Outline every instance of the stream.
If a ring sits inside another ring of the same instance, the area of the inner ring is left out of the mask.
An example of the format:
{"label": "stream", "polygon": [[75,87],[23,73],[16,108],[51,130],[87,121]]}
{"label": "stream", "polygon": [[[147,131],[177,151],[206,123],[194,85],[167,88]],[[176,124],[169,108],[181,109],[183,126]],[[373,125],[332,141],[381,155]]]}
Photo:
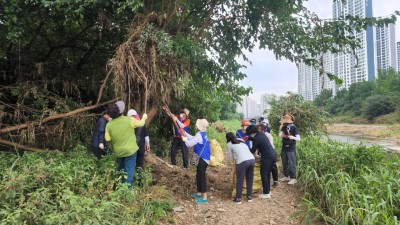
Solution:
{"label": "stream", "polygon": [[356,145],[363,145],[367,146],[378,145],[390,151],[393,151],[400,152],[400,144],[397,143],[395,139],[389,138],[379,138],[369,137],[357,135],[349,135],[333,134],[329,134],[328,137],[333,140],[344,143]]}

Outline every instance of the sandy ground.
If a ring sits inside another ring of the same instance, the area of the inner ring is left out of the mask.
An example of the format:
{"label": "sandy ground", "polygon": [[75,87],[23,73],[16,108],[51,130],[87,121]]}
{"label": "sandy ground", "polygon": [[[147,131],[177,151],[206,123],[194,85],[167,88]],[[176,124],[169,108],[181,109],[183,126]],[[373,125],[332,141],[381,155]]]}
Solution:
{"label": "sandy ground", "polygon": [[378,137],[381,133],[389,128],[389,125],[379,125],[359,124],[355,124],[337,123],[339,124],[335,124],[329,125],[327,126],[328,132],[328,133],[337,134],[362,135],[363,136]]}
{"label": "sandy ground", "polygon": [[199,205],[189,196],[196,191],[195,180],[195,167],[191,168],[189,171],[185,172],[180,168],[171,169],[164,165],[157,164],[153,166],[153,183],[159,185],[166,185],[168,189],[172,191],[177,202],[178,211],[173,213],[177,224],[185,225],[200,224],[243,225],[250,224],[254,225],[269,224],[280,224],[284,225],[289,224],[300,224],[300,218],[292,218],[293,213],[299,210],[298,206],[302,195],[299,182],[293,186],[281,182],[277,188],[271,188],[272,199],[262,199],[258,198],[258,194],[253,194],[253,202],[249,203],[243,197],[241,205],[233,204],[231,194],[233,186],[232,179],[233,168],[231,164],[224,168],[212,167],[207,168],[207,182],[208,194],[210,203],[205,205]]}

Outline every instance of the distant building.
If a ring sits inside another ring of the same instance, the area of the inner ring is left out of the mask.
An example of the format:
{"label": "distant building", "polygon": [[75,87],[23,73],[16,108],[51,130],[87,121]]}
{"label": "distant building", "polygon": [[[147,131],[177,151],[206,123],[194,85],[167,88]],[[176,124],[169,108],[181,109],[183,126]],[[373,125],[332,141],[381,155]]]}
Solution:
{"label": "distant building", "polygon": [[391,68],[395,70],[396,71],[398,66],[397,65],[396,56],[397,52],[396,52],[395,29],[395,25],[393,24],[389,24],[388,26],[380,27],[376,27],[376,31],[377,63],[377,69],[380,70],[385,70]]}
{"label": "distant building", "polygon": [[397,43],[397,71],[400,72],[400,41],[398,42]]}
{"label": "distant building", "polygon": [[[343,81],[343,85],[339,88],[349,88],[351,84],[363,81],[374,80],[376,72],[375,63],[375,57],[374,48],[375,44],[374,39],[374,32],[373,27],[368,27],[367,30],[355,33],[355,38],[360,39],[361,47],[355,50],[355,55],[348,53],[343,53],[335,54],[336,73]],[[362,18],[367,18],[372,17],[372,0],[349,0],[345,2],[341,1],[333,1],[333,19],[338,19],[342,16],[350,15],[353,16],[358,16]]]}
{"label": "distant building", "polygon": [[262,94],[260,98],[260,116],[261,114],[264,118],[265,117],[269,114],[266,111],[270,110],[271,108],[270,104],[268,104],[267,100],[271,97],[275,95],[271,94],[265,93],[266,94]]}
{"label": "distant building", "polygon": [[237,104],[236,112],[241,113],[244,115],[244,118],[254,118],[261,115],[260,104],[253,100],[249,97],[247,96],[243,96],[242,99],[241,104]]}

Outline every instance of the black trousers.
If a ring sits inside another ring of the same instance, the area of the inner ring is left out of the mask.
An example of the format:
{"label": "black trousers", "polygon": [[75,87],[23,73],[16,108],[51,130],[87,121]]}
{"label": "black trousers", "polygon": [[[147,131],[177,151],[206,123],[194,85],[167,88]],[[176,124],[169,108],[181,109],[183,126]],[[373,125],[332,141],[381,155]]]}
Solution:
{"label": "black trousers", "polygon": [[172,142],[170,156],[171,154],[171,163],[172,165],[176,165],[176,159],[178,147],[181,147],[182,152],[183,164],[184,168],[188,168],[189,162],[188,149],[184,141],[181,139],[175,136]]}
{"label": "black trousers", "polygon": [[144,161],[145,151],[144,146],[142,149],[140,146],[137,152],[136,167],[137,169],[138,167],[143,168],[144,166]]}
{"label": "black trousers", "polygon": [[203,193],[207,192],[206,185],[206,170],[208,166],[208,165],[201,157],[197,166],[196,172],[196,176],[197,192],[199,193]]}
{"label": "black trousers", "polygon": [[251,159],[241,162],[240,164],[236,164],[236,198],[241,198],[243,187],[244,178],[246,178],[246,182],[247,196],[252,196],[252,189],[253,185],[254,173],[255,159]]}
{"label": "black trousers", "polygon": [[271,173],[274,162],[276,162],[276,157],[274,158],[261,158],[260,165],[260,172],[263,189],[263,194],[269,194],[270,192],[270,181]]}
{"label": "black trousers", "polygon": [[93,146],[91,146],[91,149],[94,155],[99,159],[106,154],[106,152],[103,148],[103,150],[97,147]]}
{"label": "black trousers", "polygon": [[272,171],[271,171],[274,183],[275,182],[279,181],[278,180],[278,168],[276,163],[277,162],[273,163],[272,167]]}

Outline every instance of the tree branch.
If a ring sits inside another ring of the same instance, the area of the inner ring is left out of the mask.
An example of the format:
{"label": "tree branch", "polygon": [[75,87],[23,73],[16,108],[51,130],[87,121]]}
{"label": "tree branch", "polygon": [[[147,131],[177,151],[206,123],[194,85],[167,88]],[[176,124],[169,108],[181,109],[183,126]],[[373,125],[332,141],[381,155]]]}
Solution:
{"label": "tree branch", "polygon": [[86,111],[97,108],[101,106],[106,105],[113,102],[117,100],[118,99],[114,99],[109,101],[94,105],[82,108],[77,109],[64,114],[58,114],[50,116],[40,121],[26,122],[28,123],[21,124],[0,129],[0,134],[6,133],[22,129],[26,129],[30,126],[36,126],[47,122],[53,120],[68,117]]}
{"label": "tree branch", "polygon": [[64,152],[57,150],[45,150],[37,148],[31,147],[26,146],[9,141],[1,139],[0,140],[0,144],[1,144],[9,146],[20,149],[27,151],[36,152],[54,153],[59,153],[64,154]]}

